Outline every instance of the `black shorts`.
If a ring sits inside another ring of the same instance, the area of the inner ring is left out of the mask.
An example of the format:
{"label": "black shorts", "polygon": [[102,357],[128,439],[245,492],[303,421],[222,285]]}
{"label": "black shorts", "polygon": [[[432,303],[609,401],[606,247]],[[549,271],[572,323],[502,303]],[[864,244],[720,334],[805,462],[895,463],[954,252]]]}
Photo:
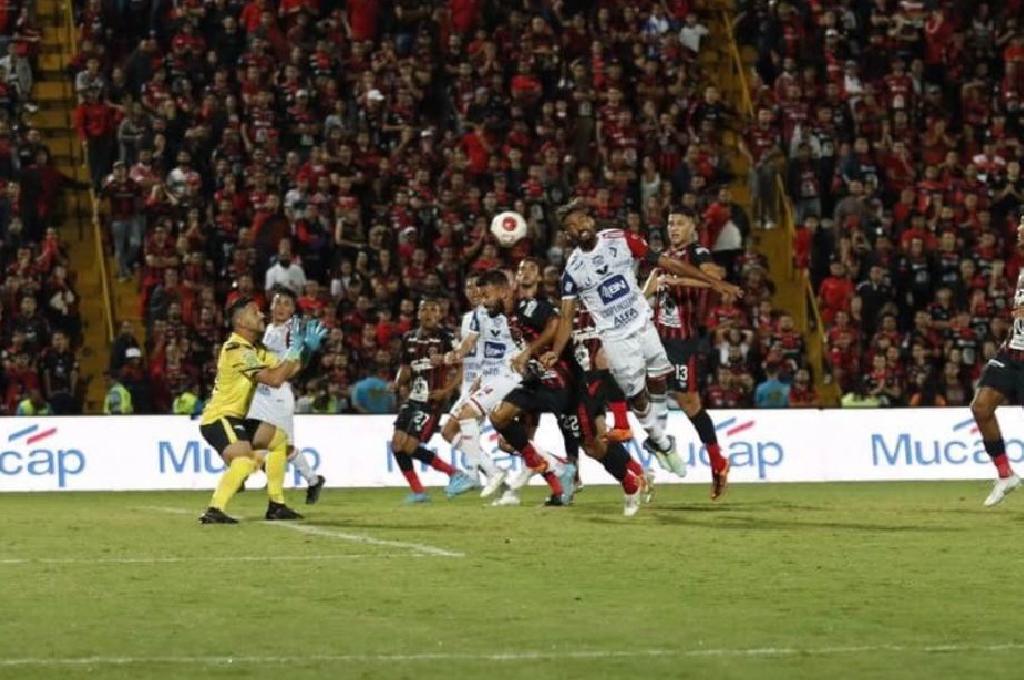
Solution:
{"label": "black shorts", "polygon": [[706,380],[706,358],[709,348],[709,342],[704,339],[667,339],[663,341],[668,359],[675,370],[670,375],[669,385],[670,391],[681,392],[698,392],[703,387]]}
{"label": "black shorts", "polygon": [[252,442],[260,423],[259,421],[230,416],[225,416],[213,422],[200,426],[200,432],[205,441],[221,455],[228,446],[238,441]]}
{"label": "black shorts", "polygon": [[422,443],[428,442],[435,430],[439,417],[439,410],[426,403],[415,401],[406,401],[400,408],[394,426],[395,430],[410,435]]}
{"label": "black shorts", "polygon": [[978,384],[978,388],[986,387],[999,391],[1010,403],[1021,404],[1024,400],[1024,362],[1013,358],[1008,352],[1000,351],[995,358],[987,362],[981,374]]}
{"label": "black shorts", "polygon": [[560,428],[564,436],[570,436],[581,444],[597,436],[597,419],[605,417],[610,394],[617,385],[608,370],[596,370],[587,372],[572,391],[564,411],[557,415]]}
{"label": "black shorts", "polygon": [[526,414],[537,415],[544,413],[560,414],[564,412],[569,402],[569,391],[563,387],[553,387],[536,381],[521,384],[505,396],[504,401],[513,404]]}

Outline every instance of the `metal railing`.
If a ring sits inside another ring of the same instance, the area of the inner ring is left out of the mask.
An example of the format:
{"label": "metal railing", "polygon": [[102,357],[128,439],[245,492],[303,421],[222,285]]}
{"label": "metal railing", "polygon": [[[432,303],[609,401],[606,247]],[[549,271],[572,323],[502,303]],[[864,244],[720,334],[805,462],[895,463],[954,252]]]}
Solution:
{"label": "metal railing", "polygon": [[[112,343],[115,337],[114,326],[114,308],[108,268],[103,242],[103,232],[98,203],[94,188],[89,188],[89,218],[95,244],[95,255],[99,270],[104,312],[104,318],[108,341]],[[72,55],[76,55],[78,51],[77,34],[74,23],[74,10],[72,0],[68,0],[63,6],[65,17],[66,42]],[[87,156],[83,153],[77,136],[73,136],[70,151],[72,160],[79,159],[91,183],[91,176]],[[81,202],[76,191],[75,199],[76,215],[79,222],[79,233],[82,237],[81,220]],[[61,58],[62,71],[66,74],[70,65],[62,49]],[[68,120],[69,130],[72,121]],[[72,90],[73,97],[78,95]]]}

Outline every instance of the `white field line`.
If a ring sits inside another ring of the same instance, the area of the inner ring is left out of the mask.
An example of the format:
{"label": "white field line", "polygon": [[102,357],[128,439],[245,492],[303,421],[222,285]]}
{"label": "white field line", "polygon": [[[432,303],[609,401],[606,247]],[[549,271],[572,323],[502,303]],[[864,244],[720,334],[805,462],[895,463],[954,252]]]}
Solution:
{"label": "white field line", "polygon": [[877,645],[800,648],[697,649],[681,650],[662,649],[632,650],[524,651],[480,654],[438,653],[392,655],[315,655],[287,656],[163,656],[144,657],[122,656],[62,657],[32,657],[0,659],[0,667],[118,666],[144,664],[207,665],[257,664],[361,663],[380,664],[440,661],[472,661],[517,662],[536,660],[595,660],[625,658],[679,657],[753,658],[775,657],[851,655],[884,652],[903,654],[910,653],[942,653],[1024,651],[1024,642],[992,645],[953,644],[920,646],[910,645]]}
{"label": "white field line", "polygon": [[298,555],[238,556],[146,557],[48,558],[0,558],[0,566],[11,565],[146,565],[207,562],[211,563],[232,562],[285,562],[326,561],[371,558],[420,557],[424,555],[413,553],[355,553],[347,554]]}
{"label": "white field line", "polygon": [[[423,556],[444,557],[465,557],[464,553],[445,549],[425,544],[379,539],[371,536],[346,532],[311,524],[279,522],[269,522],[266,526],[273,526],[311,535],[326,537],[366,545],[396,548],[412,551]],[[190,515],[195,513],[181,508],[161,506],[139,506],[140,509],[179,515]]]}

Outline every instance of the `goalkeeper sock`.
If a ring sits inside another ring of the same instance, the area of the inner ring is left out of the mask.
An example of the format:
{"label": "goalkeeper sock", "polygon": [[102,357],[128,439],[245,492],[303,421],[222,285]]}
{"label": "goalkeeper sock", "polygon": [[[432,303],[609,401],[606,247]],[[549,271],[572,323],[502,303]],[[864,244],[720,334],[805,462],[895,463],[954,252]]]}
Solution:
{"label": "goalkeeper sock", "polygon": [[287,464],[287,438],[283,431],[278,429],[271,443],[270,451],[266,458],[265,465],[267,480],[267,493],[271,502],[285,504],[284,489],[284,482]]}
{"label": "goalkeeper sock", "polygon": [[304,453],[300,450],[296,448],[292,457],[291,462],[306,481],[308,485],[314,485],[318,482],[318,478]]}
{"label": "goalkeeper sock", "polygon": [[211,499],[210,506],[219,510],[224,511],[228,503],[245,480],[257,467],[256,461],[248,457],[239,457],[232,460],[228,468],[221,477]]}

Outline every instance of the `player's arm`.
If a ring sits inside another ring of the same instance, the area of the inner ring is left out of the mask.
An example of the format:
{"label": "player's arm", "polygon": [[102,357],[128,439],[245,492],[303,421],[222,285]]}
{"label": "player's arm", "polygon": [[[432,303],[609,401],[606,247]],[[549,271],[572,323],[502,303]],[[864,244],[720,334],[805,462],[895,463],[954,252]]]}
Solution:
{"label": "player's arm", "polygon": [[460,379],[461,371],[453,369],[448,371],[446,383],[443,386],[430,392],[429,397],[430,401],[444,401],[452,395],[460,383]]}
{"label": "player's arm", "polygon": [[272,368],[264,368],[253,374],[253,380],[258,383],[265,384],[274,388],[279,387],[288,381],[293,377],[301,370],[302,364],[300,360],[287,359],[282,361]]}
{"label": "player's arm", "polygon": [[558,320],[557,332],[553,341],[550,353],[545,356],[545,365],[553,364],[562,353],[567,345],[572,335],[573,325],[573,320],[575,317],[577,302],[575,295],[564,295],[562,299],[561,308],[561,314]]}
{"label": "player's arm", "polygon": [[393,384],[393,389],[396,393],[400,391],[402,387],[406,386],[410,382],[412,373],[410,365],[404,362],[399,368],[399,369]]}
{"label": "player's arm", "polygon": [[678,259],[651,250],[645,240],[634,234],[626,232],[625,239],[634,257],[645,261],[676,276],[691,278],[704,283],[710,288],[730,296],[742,297],[742,289],[707,273],[699,267]]}
{"label": "player's arm", "polygon": [[[511,363],[513,370],[521,374],[525,371],[526,366],[530,359],[536,356],[546,347],[550,346],[555,340],[561,326],[561,322],[558,316],[552,315],[545,323],[544,329],[532,343],[528,343],[520,353],[514,357]],[[571,331],[571,321],[570,323],[570,333]]]}
{"label": "player's arm", "polygon": [[460,364],[466,355],[473,351],[479,338],[479,331],[469,331],[457,347],[453,350],[439,357],[438,360],[432,362],[436,365],[440,363],[449,364]]}

